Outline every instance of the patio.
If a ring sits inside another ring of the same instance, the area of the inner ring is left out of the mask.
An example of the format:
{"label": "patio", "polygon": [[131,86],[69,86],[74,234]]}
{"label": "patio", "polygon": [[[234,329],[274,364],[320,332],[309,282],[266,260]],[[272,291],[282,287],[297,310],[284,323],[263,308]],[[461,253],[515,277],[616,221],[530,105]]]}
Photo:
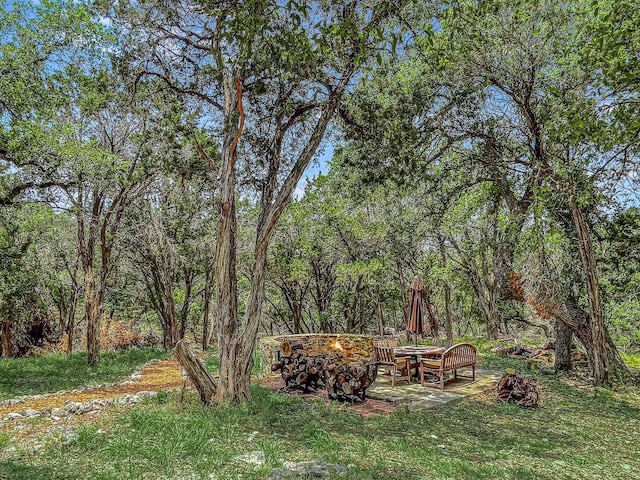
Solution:
{"label": "patio", "polygon": [[[413,411],[421,411],[441,405],[470,396],[476,395],[495,387],[503,372],[487,370],[476,370],[476,380],[458,379],[447,381],[444,390],[425,386],[416,381],[410,384],[403,382],[396,383],[395,387],[391,388],[391,378],[381,372],[372,386],[366,391],[366,402],[350,405],[348,401],[344,404],[366,417],[388,413],[397,407],[406,407]],[[322,389],[316,392],[303,393],[299,390],[284,390],[284,380],[270,376],[259,380],[264,386],[283,393],[309,400],[315,398],[323,398],[328,401],[326,390]]]}
{"label": "patio", "polygon": [[367,398],[385,401],[397,406],[406,406],[411,410],[422,410],[445,404],[446,403],[483,392],[496,386],[503,373],[499,371],[483,370],[476,370],[476,379],[472,380],[460,378],[447,381],[443,391],[432,387],[422,386],[416,379],[410,384],[405,381],[396,383],[392,389],[391,384],[391,377],[380,372],[375,383],[367,391]]}

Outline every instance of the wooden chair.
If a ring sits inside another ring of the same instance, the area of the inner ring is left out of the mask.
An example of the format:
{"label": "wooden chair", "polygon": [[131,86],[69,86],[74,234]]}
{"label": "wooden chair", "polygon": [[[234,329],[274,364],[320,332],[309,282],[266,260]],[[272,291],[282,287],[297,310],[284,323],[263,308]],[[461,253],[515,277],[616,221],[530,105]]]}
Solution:
{"label": "wooden chair", "polygon": [[411,361],[411,357],[397,356],[394,354],[393,347],[387,346],[374,346],[375,357],[381,366],[388,367],[391,375],[392,389],[395,385],[396,374],[400,372],[400,380],[405,379],[411,384],[411,369],[416,367],[420,364],[412,363]]}
{"label": "wooden chair", "polygon": [[[426,385],[439,387],[442,391],[444,387],[444,374],[450,371],[454,372],[454,379],[458,377],[457,370],[466,367],[472,367],[472,376],[459,376],[462,378],[469,378],[475,381],[476,361],[476,349],[473,345],[466,343],[455,345],[445,350],[439,359],[423,358],[420,365],[420,375],[422,387]],[[433,373],[439,377],[439,383],[425,383],[424,376],[425,372]]]}
{"label": "wooden chair", "polygon": [[374,347],[378,346],[385,347],[400,347],[401,343],[400,338],[391,338],[387,339],[381,339],[373,340],[373,345]]}

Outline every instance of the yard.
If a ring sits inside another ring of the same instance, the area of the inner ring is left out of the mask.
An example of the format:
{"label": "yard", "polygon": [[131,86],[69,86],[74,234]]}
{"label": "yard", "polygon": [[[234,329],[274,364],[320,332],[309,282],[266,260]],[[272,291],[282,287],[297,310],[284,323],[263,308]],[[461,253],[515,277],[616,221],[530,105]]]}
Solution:
{"label": "yard", "polygon": [[[0,479],[263,479],[285,462],[318,460],[347,467],[346,479],[492,478],[535,479],[548,478],[631,478],[640,468],[640,393],[636,387],[625,387],[616,392],[587,386],[580,378],[537,375],[542,385],[541,406],[533,410],[496,402],[489,392],[416,413],[399,407],[389,414],[364,418],[348,405],[316,399],[309,401],[279,394],[257,383],[252,389],[253,399],[239,406],[225,404],[213,409],[201,406],[195,392],[188,390],[181,402],[181,391],[163,391],[135,406],[112,406],[95,415],[80,415],[54,421],[47,419],[27,419],[0,423]],[[525,370],[523,361],[495,357],[489,353],[489,343],[481,343],[480,368]],[[626,358],[629,364],[637,364],[637,357]]]}

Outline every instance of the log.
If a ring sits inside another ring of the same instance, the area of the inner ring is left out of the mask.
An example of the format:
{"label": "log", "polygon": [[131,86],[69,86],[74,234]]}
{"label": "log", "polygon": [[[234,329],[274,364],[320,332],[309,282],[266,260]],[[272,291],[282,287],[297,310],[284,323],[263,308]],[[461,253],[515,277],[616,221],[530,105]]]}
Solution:
{"label": "log", "polygon": [[189,379],[198,392],[202,403],[207,406],[213,406],[214,400],[217,388],[217,384],[204,365],[193,353],[187,345],[184,340],[180,340],[172,350],[178,362],[186,373]]}
{"label": "log", "polygon": [[324,356],[308,356],[304,354],[298,349],[292,349],[293,353],[291,355],[282,357],[280,361],[271,366],[272,371],[281,371],[281,376],[285,382],[285,387],[303,389],[306,393],[310,389],[317,390],[323,386],[323,371]]}
{"label": "log", "polygon": [[325,363],[325,383],[329,398],[342,401],[348,400],[352,402],[357,400],[364,401],[366,394],[366,390],[375,380],[377,376],[378,366],[377,362],[353,362],[349,363]]}
{"label": "log", "polygon": [[280,350],[283,356],[287,357],[291,356],[294,351],[303,349],[303,343],[299,340],[292,339],[290,340],[286,340],[280,344]]}

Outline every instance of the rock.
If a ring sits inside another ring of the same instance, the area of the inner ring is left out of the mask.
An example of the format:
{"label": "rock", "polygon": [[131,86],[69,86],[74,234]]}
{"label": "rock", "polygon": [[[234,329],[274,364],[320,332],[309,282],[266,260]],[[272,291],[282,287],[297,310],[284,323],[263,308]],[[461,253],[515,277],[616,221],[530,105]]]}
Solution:
{"label": "rock", "polygon": [[92,408],[92,410],[95,410],[104,408],[106,405],[105,401],[97,399],[96,399],[89,401],[89,404]]}
{"label": "rock", "polygon": [[66,411],[62,408],[54,408],[53,410],[52,408],[51,414],[54,416],[61,417],[67,415],[67,411]]}
{"label": "rock", "polygon": [[66,403],[65,401],[64,411],[65,409],[68,413],[73,414],[79,413],[83,406],[81,403],[77,402],[73,402],[69,400],[68,399]]}
{"label": "rock", "polygon": [[69,432],[64,435],[62,442],[63,445],[70,445],[74,443],[78,440],[79,437],[77,433],[73,432]]}
{"label": "rock", "polygon": [[39,415],[41,414],[37,411],[33,409],[25,409],[23,412],[23,416],[30,418],[37,417],[41,416]]}
{"label": "rock", "polygon": [[138,397],[142,398],[146,398],[153,397],[157,395],[157,392],[153,391],[139,391],[137,394]]}
{"label": "rock", "polygon": [[9,456],[15,454],[17,451],[16,447],[11,445],[12,446],[9,446],[5,447],[3,451],[4,455]]}
{"label": "rock", "polygon": [[52,409],[49,407],[45,407],[39,410],[38,411],[41,416],[49,417],[52,413]]}
{"label": "rock", "polygon": [[56,422],[60,421],[61,418],[57,416],[53,415],[51,415],[50,418],[52,421]]}
{"label": "rock", "polygon": [[341,476],[345,476],[348,470],[345,466],[334,464],[330,464],[315,460],[314,461],[302,462],[297,463],[291,462],[285,462],[282,468],[272,470],[266,480],[281,480],[301,478],[317,478]]}
{"label": "rock", "polygon": [[257,466],[263,466],[266,462],[265,455],[263,451],[253,451],[248,453],[234,457],[234,460],[237,461]]}
{"label": "rock", "polygon": [[6,418],[9,420],[17,420],[23,418],[23,417],[24,416],[19,413],[15,412],[12,412],[8,413]]}
{"label": "rock", "polygon": [[34,443],[32,446],[33,451],[37,453],[38,452],[42,451],[44,448],[44,444],[40,443]]}

